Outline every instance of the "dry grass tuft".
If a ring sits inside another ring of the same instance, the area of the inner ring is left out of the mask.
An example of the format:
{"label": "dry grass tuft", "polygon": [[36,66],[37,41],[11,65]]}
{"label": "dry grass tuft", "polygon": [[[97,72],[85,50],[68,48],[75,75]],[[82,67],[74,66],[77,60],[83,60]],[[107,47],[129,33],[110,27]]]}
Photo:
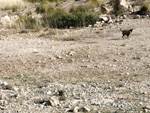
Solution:
{"label": "dry grass tuft", "polygon": [[9,9],[15,6],[17,6],[21,7],[25,6],[25,2],[22,0],[0,0],[0,5],[1,3],[0,8],[1,9]]}

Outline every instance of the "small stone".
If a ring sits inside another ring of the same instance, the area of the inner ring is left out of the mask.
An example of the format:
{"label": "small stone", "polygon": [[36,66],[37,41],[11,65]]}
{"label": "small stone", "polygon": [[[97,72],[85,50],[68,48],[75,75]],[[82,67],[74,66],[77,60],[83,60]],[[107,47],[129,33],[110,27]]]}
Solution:
{"label": "small stone", "polygon": [[0,85],[5,86],[9,84],[6,82],[0,82]]}
{"label": "small stone", "polygon": [[62,56],[56,56],[56,58],[61,59],[62,59]]}
{"label": "small stone", "polygon": [[5,100],[0,100],[0,105],[5,105],[9,103]]}
{"label": "small stone", "polygon": [[75,107],[73,110],[74,113],[78,113],[79,111],[79,107]]}
{"label": "small stone", "polygon": [[90,110],[90,108],[83,106],[85,107],[80,108],[79,111],[80,112],[89,112]]}
{"label": "small stone", "polygon": [[114,62],[117,62],[119,60],[117,59],[113,59]]}
{"label": "small stone", "polygon": [[17,94],[12,94],[8,97],[12,98],[16,98],[20,96]]}
{"label": "small stone", "polygon": [[6,90],[12,90],[13,89],[11,85],[7,84],[9,85],[2,85],[2,88]]}
{"label": "small stone", "polygon": [[19,88],[15,86],[14,85],[13,90],[17,92],[18,90],[19,92]]}
{"label": "small stone", "polygon": [[53,92],[49,91],[48,90],[47,95],[51,95],[52,93]]}
{"label": "small stone", "polygon": [[110,64],[110,67],[116,67],[118,65],[112,64]]}
{"label": "small stone", "polygon": [[63,101],[66,100],[65,91],[61,90],[58,91],[59,100]]}
{"label": "small stone", "polygon": [[126,19],[127,17],[127,15],[123,15],[123,19]]}
{"label": "small stone", "polygon": [[68,54],[70,56],[72,56],[76,53],[74,51],[70,51]]}
{"label": "small stone", "polygon": [[104,105],[109,103],[113,103],[115,101],[111,99],[104,99],[103,101]]}
{"label": "small stone", "polygon": [[59,101],[56,97],[52,97],[48,100],[50,101],[50,105],[53,106],[59,106],[60,105]]}
{"label": "small stone", "polygon": [[150,105],[146,106],[145,105],[145,109],[146,109],[150,110]]}
{"label": "small stone", "polygon": [[136,19],[140,19],[142,17],[140,15],[136,15],[132,18]]}
{"label": "small stone", "polygon": [[148,112],[150,110],[150,106],[149,105],[142,108],[143,110],[143,112]]}
{"label": "small stone", "polygon": [[68,108],[64,111],[69,112],[73,112],[73,110]]}
{"label": "small stone", "polygon": [[104,14],[108,14],[110,12],[110,8],[109,10],[106,6],[102,5],[101,8],[101,12]]}
{"label": "small stone", "polygon": [[0,106],[0,110],[4,110],[6,109],[2,106]]}
{"label": "small stone", "polygon": [[41,99],[35,100],[36,105],[37,104],[43,104],[45,106],[54,106],[55,107],[60,105],[59,100],[54,96],[49,98],[43,99]]}
{"label": "small stone", "polygon": [[108,21],[109,20],[107,16],[105,15],[101,16],[100,17],[101,22],[105,22],[104,23]]}
{"label": "small stone", "polygon": [[88,25],[88,27],[92,27],[92,25]]}

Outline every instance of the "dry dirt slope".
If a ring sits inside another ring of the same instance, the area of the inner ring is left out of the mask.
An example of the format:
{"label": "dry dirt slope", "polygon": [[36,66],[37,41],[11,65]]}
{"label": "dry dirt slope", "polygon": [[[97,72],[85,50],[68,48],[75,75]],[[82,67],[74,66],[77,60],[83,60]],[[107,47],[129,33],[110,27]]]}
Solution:
{"label": "dry dirt slope", "polygon": [[[61,30],[55,35],[50,35],[46,38],[38,37],[39,33],[16,34],[12,33],[6,36],[8,32],[1,31],[0,50],[0,70],[1,82],[6,81],[13,87],[21,88],[21,91],[25,93],[25,96],[21,96],[14,98],[10,98],[9,93],[12,92],[21,95],[22,93],[15,91],[9,91],[2,89],[0,90],[3,95],[7,95],[7,98],[4,98],[8,103],[1,106],[4,107],[4,111],[18,112],[26,112],[30,111],[35,112],[63,112],[76,106],[88,106],[93,112],[100,111],[114,112],[118,110],[118,112],[132,111],[136,112],[143,111],[142,107],[150,105],[149,91],[150,85],[149,79],[150,71],[150,38],[149,34],[150,28],[150,19],[143,19],[133,20],[127,19],[120,25],[113,25],[100,28],[89,28],[66,30]],[[66,91],[67,99],[58,107],[46,107],[35,104],[34,100],[54,95],[59,89]],[[121,39],[121,35],[120,28],[135,28],[129,40],[125,40]],[[68,39],[75,39],[75,41],[65,41]]]}

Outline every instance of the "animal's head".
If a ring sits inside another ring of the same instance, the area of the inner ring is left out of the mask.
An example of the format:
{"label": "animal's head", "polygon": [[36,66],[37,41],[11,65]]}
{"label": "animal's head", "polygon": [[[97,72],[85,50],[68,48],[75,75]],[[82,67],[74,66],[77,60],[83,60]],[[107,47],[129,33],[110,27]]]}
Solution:
{"label": "animal's head", "polygon": [[129,32],[131,33],[133,30],[134,29],[130,29]]}

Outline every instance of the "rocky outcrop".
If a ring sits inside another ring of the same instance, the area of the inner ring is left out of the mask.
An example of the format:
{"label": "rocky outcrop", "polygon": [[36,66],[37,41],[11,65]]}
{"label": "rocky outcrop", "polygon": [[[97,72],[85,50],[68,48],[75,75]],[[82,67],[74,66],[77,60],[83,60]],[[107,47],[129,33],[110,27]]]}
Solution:
{"label": "rocky outcrop", "polygon": [[128,7],[129,9],[127,0],[114,0],[114,11],[117,11],[121,8],[128,9]]}

